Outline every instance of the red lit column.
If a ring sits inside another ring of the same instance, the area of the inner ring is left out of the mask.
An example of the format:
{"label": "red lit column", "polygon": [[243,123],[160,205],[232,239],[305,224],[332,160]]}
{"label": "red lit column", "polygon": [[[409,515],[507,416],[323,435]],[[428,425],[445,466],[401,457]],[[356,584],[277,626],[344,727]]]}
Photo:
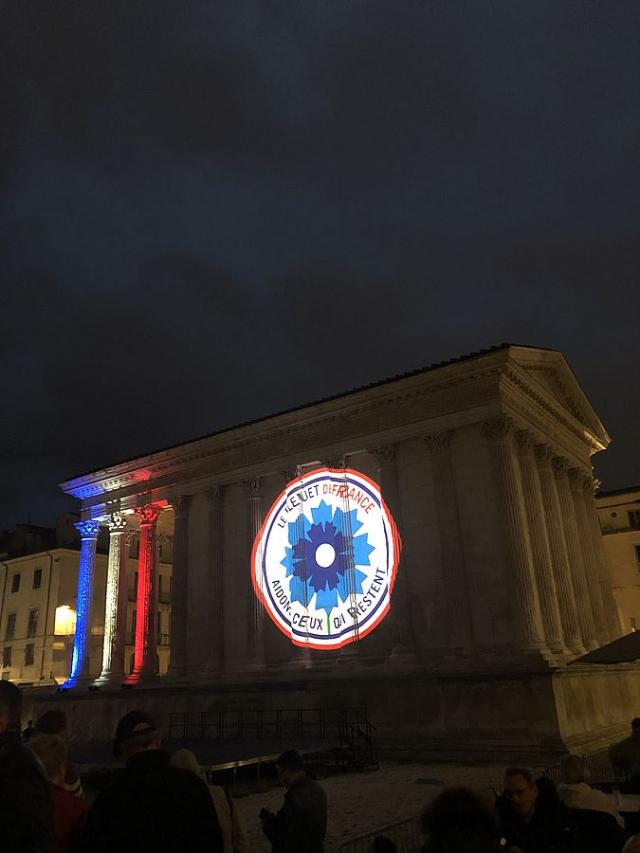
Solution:
{"label": "red lit column", "polygon": [[138,572],[137,608],[134,657],[134,668],[129,680],[135,683],[142,678],[154,675],[157,667],[156,630],[156,615],[157,609],[156,598],[157,576],[156,549],[156,523],[162,508],[154,504],[136,508],[135,512],[140,520],[140,542]]}

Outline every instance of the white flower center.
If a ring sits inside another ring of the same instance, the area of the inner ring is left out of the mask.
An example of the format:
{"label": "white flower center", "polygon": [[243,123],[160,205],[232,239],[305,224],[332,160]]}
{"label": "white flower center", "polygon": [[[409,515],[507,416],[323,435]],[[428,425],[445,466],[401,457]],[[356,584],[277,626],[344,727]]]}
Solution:
{"label": "white flower center", "polygon": [[328,543],[324,543],[319,545],[315,553],[315,559],[318,565],[323,568],[326,568],[332,565],[336,557],[336,552],[332,545]]}

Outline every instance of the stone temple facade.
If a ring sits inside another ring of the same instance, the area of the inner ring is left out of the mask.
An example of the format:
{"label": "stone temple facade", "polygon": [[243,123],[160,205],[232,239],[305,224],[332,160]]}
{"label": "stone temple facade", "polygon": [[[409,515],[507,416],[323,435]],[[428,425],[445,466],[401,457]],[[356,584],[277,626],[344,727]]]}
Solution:
{"label": "stone temple facade", "polygon": [[[381,742],[410,745],[413,754],[434,749],[521,754],[562,748],[589,749],[618,738],[640,705],[637,669],[576,664],[581,655],[618,637],[621,631],[604,556],[593,494],[591,455],[606,448],[610,439],[561,353],[539,348],[504,345],[121,463],[65,482],[61,488],[81,501],[83,542],[78,591],[76,637],[68,691],[63,697],[81,737],[108,738],[120,713],[142,704],[165,720],[169,711],[366,706]],[[356,471],[377,486],[399,532],[403,547],[388,612],[373,631],[334,651],[292,642],[265,612],[251,578],[252,548],[271,505],[293,479],[318,468]],[[154,587],[157,575],[154,538],[158,523],[174,533],[169,670],[165,676],[157,675]],[[92,682],[86,651],[89,635],[95,536],[105,524],[111,530],[102,673]],[[140,532],[135,659],[132,673],[125,676],[122,621],[127,594],[121,578],[127,529]],[[132,690],[119,689],[125,678]]]}

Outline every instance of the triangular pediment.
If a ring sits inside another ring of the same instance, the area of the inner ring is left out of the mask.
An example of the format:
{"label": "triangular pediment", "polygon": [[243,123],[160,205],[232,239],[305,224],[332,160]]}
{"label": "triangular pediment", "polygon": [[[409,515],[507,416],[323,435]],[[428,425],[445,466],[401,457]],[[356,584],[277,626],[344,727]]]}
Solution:
{"label": "triangular pediment", "polygon": [[510,348],[509,355],[527,374],[532,382],[539,386],[569,415],[576,420],[591,437],[595,443],[603,449],[607,447],[611,439],[563,355],[557,351],[515,346]]}

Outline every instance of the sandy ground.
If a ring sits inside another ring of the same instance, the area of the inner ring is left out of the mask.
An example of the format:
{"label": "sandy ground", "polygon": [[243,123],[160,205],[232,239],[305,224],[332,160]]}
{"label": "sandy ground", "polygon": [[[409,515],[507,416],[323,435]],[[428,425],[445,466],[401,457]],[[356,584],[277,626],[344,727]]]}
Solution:
{"label": "sandy ground", "polygon": [[[328,797],[328,831],[325,850],[329,853],[337,851],[340,844],[352,837],[367,833],[391,823],[415,816],[444,786],[462,784],[476,788],[492,787],[500,788],[503,778],[505,766],[464,767],[449,765],[394,764],[386,763],[379,770],[363,773],[347,773],[329,777],[321,781]],[[262,806],[276,812],[283,802],[283,788],[273,789],[238,798],[237,805],[243,817],[250,840],[251,853],[268,853],[270,846],[262,835],[258,814]]]}

